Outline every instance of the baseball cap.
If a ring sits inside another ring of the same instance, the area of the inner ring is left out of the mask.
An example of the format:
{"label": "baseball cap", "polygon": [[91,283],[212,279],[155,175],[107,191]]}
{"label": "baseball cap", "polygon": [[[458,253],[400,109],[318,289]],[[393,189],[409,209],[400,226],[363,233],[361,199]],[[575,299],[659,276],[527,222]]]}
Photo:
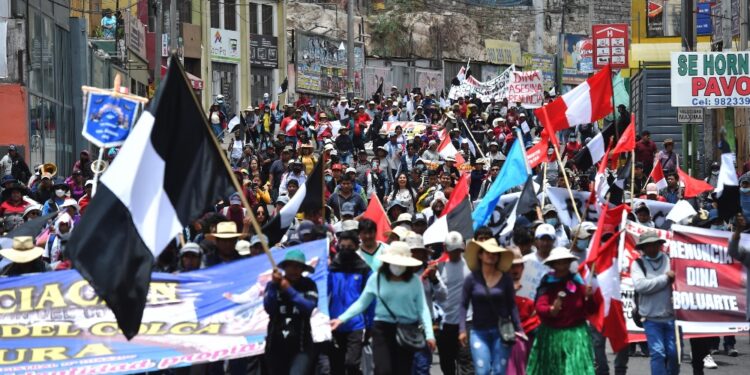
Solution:
{"label": "baseball cap", "polygon": [[289,197],[286,195],[281,195],[277,198],[276,203],[276,204],[280,204],[285,205],[288,203],[289,203]]}
{"label": "baseball cap", "polygon": [[340,210],[341,216],[347,215],[350,216],[354,216],[355,210],[354,204],[348,202],[341,205],[341,209]]}
{"label": "baseball cap", "polygon": [[334,164],[331,168],[333,170],[342,170],[343,168],[342,164],[336,163],[338,164]]}
{"label": "baseball cap", "polygon": [[427,218],[425,214],[421,213],[416,213],[413,217],[413,223],[422,222],[427,222]]}
{"label": "baseball cap", "polygon": [[352,167],[348,167],[345,172],[345,173],[349,174],[347,173],[357,173],[356,169]]}
{"label": "baseball cap", "polygon": [[658,188],[656,184],[654,183],[648,183],[646,186],[646,193],[647,195],[652,194],[658,194]]}
{"label": "baseball cap", "polygon": [[189,242],[188,242],[180,249],[179,254],[181,256],[187,253],[192,253],[200,255],[202,252],[200,247],[197,243]]}
{"label": "baseball cap", "polygon": [[313,230],[315,225],[312,221],[307,220],[303,220],[299,225],[297,229],[297,232],[300,237],[312,233]]}
{"label": "baseball cap", "polygon": [[251,251],[250,250],[250,242],[249,242],[245,240],[238,240],[235,246],[235,250],[242,256],[246,256],[250,255]]}
{"label": "baseball cap", "polygon": [[447,234],[444,242],[445,244],[446,251],[450,251],[460,249],[464,249],[465,245],[463,237],[460,232],[452,231]]}
{"label": "baseball cap", "polygon": [[548,236],[555,240],[556,234],[555,230],[552,225],[544,223],[546,224],[544,224],[539,225],[536,229],[535,234],[535,238],[541,238],[545,236]]}
{"label": "baseball cap", "polygon": [[252,236],[250,243],[250,246],[253,246],[257,244],[266,243],[267,245],[268,241],[268,237],[263,234],[258,234],[260,235],[256,235]]}

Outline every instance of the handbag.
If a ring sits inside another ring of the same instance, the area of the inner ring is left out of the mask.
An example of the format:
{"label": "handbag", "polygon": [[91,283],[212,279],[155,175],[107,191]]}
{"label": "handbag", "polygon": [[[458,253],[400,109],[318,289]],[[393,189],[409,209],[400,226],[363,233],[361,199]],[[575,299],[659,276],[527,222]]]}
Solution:
{"label": "handbag", "polygon": [[426,340],[423,328],[420,323],[399,323],[394,313],[390,309],[383,299],[380,296],[379,290],[380,282],[380,275],[378,275],[377,282],[377,295],[385,308],[396,322],[396,338],[397,344],[402,348],[417,351],[424,349],[426,345]]}
{"label": "handbag", "polygon": [[[504,344],[508,345],[512,345],[516,342],[516,337],[515,326],[510,316],[506,317],[501,316],[498,320],[498,331]],[[498,312],[495,309],[494,305],[491,301],[491,294],[488,286],[484,282],[484,287],[486,291],[488,300],[490,304],[492,310],[495,315],[499,316]]]}

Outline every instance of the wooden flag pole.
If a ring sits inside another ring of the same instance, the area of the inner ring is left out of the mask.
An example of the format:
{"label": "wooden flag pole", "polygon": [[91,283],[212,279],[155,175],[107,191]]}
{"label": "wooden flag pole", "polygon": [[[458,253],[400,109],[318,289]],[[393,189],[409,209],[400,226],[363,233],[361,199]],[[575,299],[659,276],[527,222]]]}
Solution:
{"label": "wooden flag pole", "polygon": [[634,195],[634,191],[635,183],[634,185],[635,175],[635,154],[634,150],[632,151],[631,152],[631,188],[630,190],[631,194],[631,209],[633,206],[635,197]]}
{"label": "wooden flag pole", "polygon": [[576,204],[575,203],[575,199],[572,192],[568,178],[567,174],[565,171],[564,165],[561,162],[561,155],[558,147],[556,143],[552,142],[553,146],[557,159],[558,164],[563,175],[565,184],[569,194],[572,204],[575,213],[578,219],[579,223],[582,221]]}

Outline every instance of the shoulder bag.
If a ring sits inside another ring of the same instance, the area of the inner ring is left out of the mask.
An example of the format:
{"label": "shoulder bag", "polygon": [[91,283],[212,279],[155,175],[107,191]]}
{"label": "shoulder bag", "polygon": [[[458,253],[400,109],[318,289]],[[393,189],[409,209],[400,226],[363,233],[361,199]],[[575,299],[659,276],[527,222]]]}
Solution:
{"label": "shoulder bag", "polygon": [[516,337],[515,327],[512,320],[511,316],[503,317],[496,311],[491,299],[491,294],[489,288],[484,280],[482,280],[484,288],[485,288],[489,304],[494,314],[499,317],[498,320],[498,330],[500,334],[502,340],[504,344],[508,345],[512,345],[515,343]]}
{"label": "shoulder bag", "polygon": [[414,323],[399,323],[394,313],[393,313],[380,295],[379,288],[381,275],[377,275],[377,294],[380,301],[395,321],[396,319],[396,340],[398,345],[402,348],[410,350],[417,351],[424,349],[426,345],[426,340],[423,328],[420,322]]}

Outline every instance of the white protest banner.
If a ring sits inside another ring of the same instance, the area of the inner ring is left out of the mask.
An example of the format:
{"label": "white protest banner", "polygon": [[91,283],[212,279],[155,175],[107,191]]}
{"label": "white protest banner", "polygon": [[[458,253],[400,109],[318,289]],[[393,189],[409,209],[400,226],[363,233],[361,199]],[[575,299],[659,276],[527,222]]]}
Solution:
{"label": "white protest banner", "polygon": [[508,85],[510,82],[512,74],[515,70],[515,66],[512,65],[499,75],[491,80],[483,82],[477,80],[473,77],[468,77],[458,86],[452,86],[449,91],[449,99],[456,100],[460,97],[465,97],[474,94],[485,103],[489,103],[492,97],[499,101],[508,97]]}
{"label": "white protest banner", "polygon": [[750,106],[750,52],[746,51],[738,52],[671,52],[671,106],[676,107],[704,107],[708,106],[737,107]]}
{"label": "white protest banner", "polygon": [[540,108],[544,99],[543,76],[540,70],[533,70],[531,71],[514,71],[512,75],[512,79],[508,87],[508,99],[509,103],[521,103],[524,108]]}

